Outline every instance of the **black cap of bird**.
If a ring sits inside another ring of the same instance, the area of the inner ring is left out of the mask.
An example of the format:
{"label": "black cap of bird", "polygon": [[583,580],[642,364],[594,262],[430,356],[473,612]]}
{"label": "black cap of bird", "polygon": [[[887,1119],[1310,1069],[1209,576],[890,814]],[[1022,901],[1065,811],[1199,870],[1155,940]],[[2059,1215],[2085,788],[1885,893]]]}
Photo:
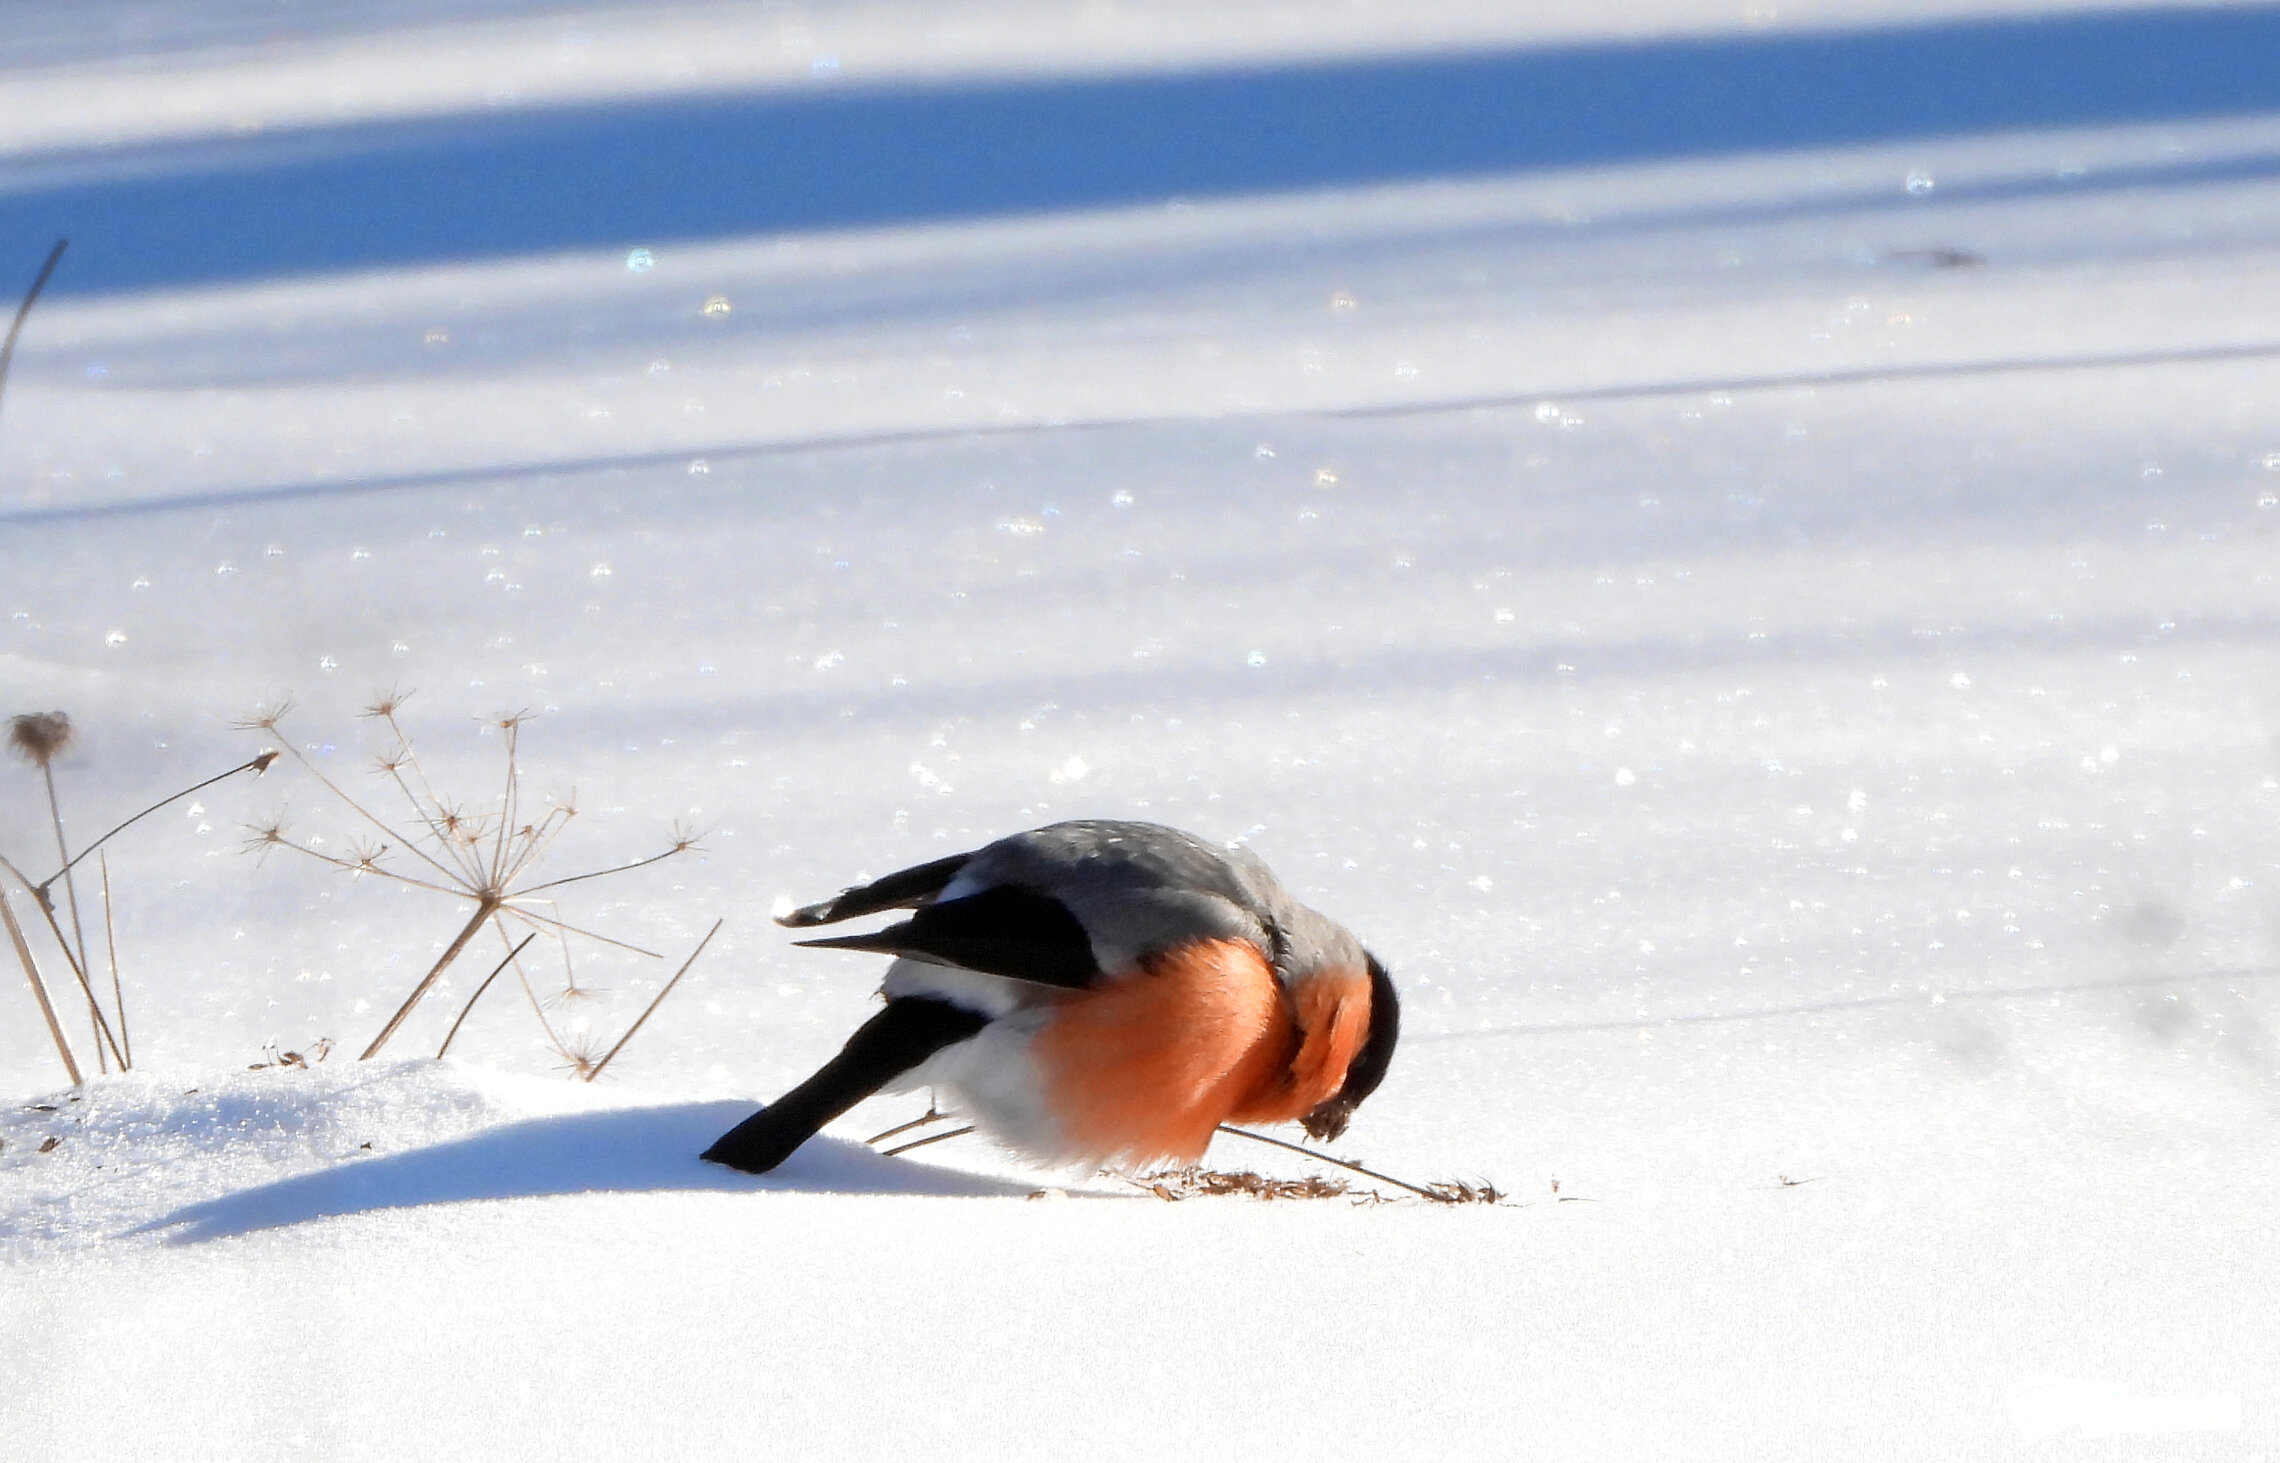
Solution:
{"label": "black cap of bird", "polygon": [[901,871],[778,919],[800,929],[906,908],[911,916],[876,932],[799,943],[893,955],[881,988],[887,1002],[817,1074],[719,1139],[702,1157],[755,1174],[774,1169],[819,1129],[874,1092],[932,1088],[986,1135],[1038,1163],[1125,1167],[1198,1161],[1220,1124],[1298,1121],[1317,1139],[1335,1138],[1385,1076],[1399,1032],[1398,998],[1384,968],[1346,928],[1299,903],[1248,849],[1222,849],[1171,827],[1131,821],[1072,821],[1013,835],[982,848]]}

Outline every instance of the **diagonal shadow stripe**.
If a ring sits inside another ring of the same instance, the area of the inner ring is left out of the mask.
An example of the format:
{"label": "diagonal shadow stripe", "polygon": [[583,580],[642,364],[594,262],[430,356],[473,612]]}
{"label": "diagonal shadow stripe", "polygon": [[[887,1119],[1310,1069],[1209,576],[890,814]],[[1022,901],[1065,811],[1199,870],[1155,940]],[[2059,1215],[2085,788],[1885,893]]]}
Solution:
{"label": "diagonal shadow stripe", "polygon": [[2280,343],[2251,343],[2134,352],[1945,362],[1804,372],[1640,382],[1565,389],[1547,386],[1488,396],[1431,399],[1360,407],[1236,413],[1221,417],[1152,416],[902,429],[762,441],[697,444],[656,451],[232,488],[114,502],[0,509],[0,524],[58,524],[323,498],[502,483],[542,476],[567,476],[677,466],[695,457],[725,461],[1082,432],[1103,432],[1215,421],[1362,420],[1515,409],[1548,400],[1568,403],[1909,382],[1923,380],[2155,366],[2182,366],[2280,359]]}
{"label": "diagonal shadow stripe", "polygon": [[2004,131],[2253,115],[2280,109],[2280,7],[2243,6],[2073,13],[1841,31],[1723,36],[1137,76],[899,87],[821,83],[807,91],[641,101],[301,130],[246,142],[179,144],[27,159],[0,172],[0,246],[22,252],[61,234],[74,238],[75,258],[58,291],[89,293],[547,251],[1097,207],[1151,201]]}

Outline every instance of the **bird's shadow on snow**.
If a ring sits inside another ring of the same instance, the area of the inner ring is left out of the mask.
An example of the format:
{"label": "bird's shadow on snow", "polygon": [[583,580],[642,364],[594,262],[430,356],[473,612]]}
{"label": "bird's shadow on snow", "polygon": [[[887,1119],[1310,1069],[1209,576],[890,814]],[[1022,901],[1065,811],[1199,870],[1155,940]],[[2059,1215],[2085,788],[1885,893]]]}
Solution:
{"label": "bird's shadow on snow", "polygon": [[1014,1196],[1030,1192],[1027,1186],[888,1158],[860,1145],[818,1136],[768,1176],[752,1176],[706,1162],[695,1156],[753,1109],[749,1102],[725,1101],[560,1115],[518,1122],[445,1143],[361,1160],[184,1206],[134,1231],[166,1233],[168,1244],[195,1243],[329,1217],[476,1200],[608,1192],[747,1191],[954,1196]]}

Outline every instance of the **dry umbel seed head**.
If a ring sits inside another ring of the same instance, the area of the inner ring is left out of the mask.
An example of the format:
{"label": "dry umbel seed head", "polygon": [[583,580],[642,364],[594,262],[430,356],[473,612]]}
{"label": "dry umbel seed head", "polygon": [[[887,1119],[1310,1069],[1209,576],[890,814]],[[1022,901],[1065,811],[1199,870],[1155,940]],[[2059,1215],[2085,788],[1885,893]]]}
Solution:
{"label": "dry umbel seed head", "polygon": [[9,740],[14,750],[32,764],[44,769],[49,766],[54,757],[67,749],[74,739],[74,729],[68,714],[58,711],[18,714],[11,718]]}

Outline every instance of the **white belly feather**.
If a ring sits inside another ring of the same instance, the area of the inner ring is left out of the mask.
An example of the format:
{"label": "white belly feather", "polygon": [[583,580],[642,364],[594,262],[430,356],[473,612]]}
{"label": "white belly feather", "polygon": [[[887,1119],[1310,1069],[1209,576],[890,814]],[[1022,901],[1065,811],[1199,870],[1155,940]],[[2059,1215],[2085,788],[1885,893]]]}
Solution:
{"label": "white belly feather", "polygon": [[996,1141],[1037,1161],[1056,1162],[1068,1160],[1059,1127],[1046,1105],[1042,1079],[1030,1054],[1030,1041],[1051,1016],[1048,993],[1032,983],[909,959],[897,959],[888,969],[881,990],[890,997],[933,997],[992,1018],[976,1036],[946,1047],[890,1083],[886,1091],[908,1092],[926,1088],[939,1089],[951,1107]]}

